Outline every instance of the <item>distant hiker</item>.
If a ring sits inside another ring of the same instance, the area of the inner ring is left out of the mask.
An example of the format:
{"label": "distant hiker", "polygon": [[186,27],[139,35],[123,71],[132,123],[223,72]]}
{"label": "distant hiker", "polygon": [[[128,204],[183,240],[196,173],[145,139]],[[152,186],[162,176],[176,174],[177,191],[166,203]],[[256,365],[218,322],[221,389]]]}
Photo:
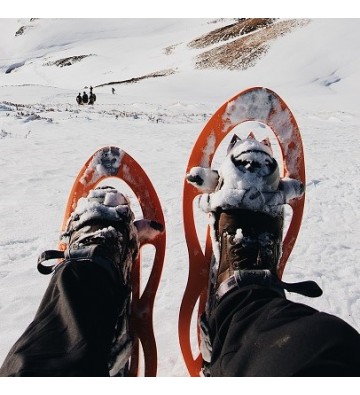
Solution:
{"label": "distant hiker", "polygon": [[93,92],[93,88],[94,87],[90,86],[89,104],[90,105],[94,104],[94,103],[96,100],[96,96]]}
{"label": "distant hiker", "polygon": [[96,99],[96,95],[92,93],[91,93],[89,97],[89,103],[87,104],[92,105],[93,105]]}
{"label": "distant hiker", "polygon": [[88,103],[88,96],[85,91],[83,93],[82,100],[84,104]]}
{"label": "distant hiker", "polygon": [[76,98],[77,103],[80,105],[84,104],[83,103],[83,100],[80,92]]}
{"label": "distant hiker", "polygon": [[112,88],[112,94],[115,94],[115,88]]}

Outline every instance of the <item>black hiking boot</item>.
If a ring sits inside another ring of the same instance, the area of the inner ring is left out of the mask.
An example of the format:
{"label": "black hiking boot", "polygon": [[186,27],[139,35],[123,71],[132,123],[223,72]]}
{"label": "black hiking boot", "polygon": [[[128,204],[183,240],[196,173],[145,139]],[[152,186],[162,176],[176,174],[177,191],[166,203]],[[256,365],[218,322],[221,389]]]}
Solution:
{"label": "black hiking boot", "polygon": [[78,204],[67,225],[67,227],[62,237],[63,240],[68,240],[68,247],[65,252],[65,259],[93,259],[100,262],[103,266],[106,260],[109,266],[108,270],[116,271],[122,285],[129,285],[131,273],[132,264],[136,257],[138,252],[138,241],[137,232],[134,222],[134,215],[130,207],[129,199],[112,187],[104,187],[92,190],[86,198],[79,200]]}
{"label": "black hiking boot", "polygon": [[[117,288],[121,294],[118,319],[115,327],[114,336],[109,357],[109,369],[110,375],[125,375],[132,348],[132,339],[129,327],[131,295],[131,273],[133,263],[138,253],[139,245],[139,233],[134,223],[134,215],[130,207],[129,200],[121,193],[111,187],[102,187],[90,191],[87,197],[79,199],[75,210],[70,217],[65,231],[62,236],[62,240],[67,244],[65,251],[46,251],[39,257],[38,264],[39,271],[44,274],[54,273],[64,265],[70,265],[74,262],[91,262],[104,268],[110,276],[109,285]],[[60,257],[60,262],[51,266],[44,266],[43,261]]]}

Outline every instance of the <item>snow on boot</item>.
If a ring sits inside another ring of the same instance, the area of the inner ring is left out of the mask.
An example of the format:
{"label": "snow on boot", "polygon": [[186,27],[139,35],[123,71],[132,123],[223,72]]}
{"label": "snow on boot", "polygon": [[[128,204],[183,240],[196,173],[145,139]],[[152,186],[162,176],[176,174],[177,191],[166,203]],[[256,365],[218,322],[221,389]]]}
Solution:
{"label": "snow on boot", "polygon": [[134,215],[130,207],[129,199],[112,187],[104,187],[90,191],[87,197],[79,200],[76,208],[69,219],[66,229],[61,238],[67,242],[68,247],[64,254],[66,259],[78,259],[91,258],[99,256],[108,260],[117,269],[122,284],[128,284],[131,271],[132,262],[136,257],[138,250],[137,232],[134,223]]}
{"label": "snow on boot", "polygon": [[208,192],[201,194],[197,205],[206,213],[215,212],[218,208],[227,209],[241,208],[264,212],[274,216],[282,215],[283,205],[287,203],[292,199],[301,196],[305,190],[301,182],[288,178],[280,179],[279,168],[276,160],[274,159],[269,140],[257,141],[251,133],[247,139],[241,140],[235,135],[230,144],[227,155],[218,172],[200,167],[193,168],[187,176],[187,180],[196,186],[202,192]]}

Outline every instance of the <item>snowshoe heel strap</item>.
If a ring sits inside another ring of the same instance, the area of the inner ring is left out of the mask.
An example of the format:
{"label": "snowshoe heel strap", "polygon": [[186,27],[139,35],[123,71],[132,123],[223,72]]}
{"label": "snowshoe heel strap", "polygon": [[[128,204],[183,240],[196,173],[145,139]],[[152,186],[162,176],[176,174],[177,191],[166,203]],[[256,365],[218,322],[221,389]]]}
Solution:
{"label": "snowshoe heel strap", "polygon": [[318,297],[322,295],[322,290],[316,282],[312,281],[306,281],[294,283],[287,283],[280,280],[268,270],[238,270],[219,286],[216,292],[216,298],[219,302],[221,298],[231,291],[237,288],[241,288],[246,286],[257,285],[268,287],[278,292],[282,296],[284,296],[284,290],[291,292],[300,294],[309,297]]}
{"label": "snowshoe heel strap", "polygon": [[91,261],[105,269],[109,273],[111,277],[114,282],[118,283],[120,278],[121,284],[124,284],[124,282],[119,276],[119,271],[113,263],[109,259],[102,257],[101,253],[99,254],[99,245],[92,245],[77,249],[66,249],[65,251],[53,250],[49,250],[45,251],[39,256],[37,266],[38,271],[42,274],[47,275],[53,273],[59,265],[59,262],[49,265],[45,265],[44,262],[50,260],[57,259],[61,259],[63,263],[74,261]]}
{"label": "snowshoe heel strap", "polygon": [[305,281],[294,283],[286,283],[279,280],[280,285],[287,291],[303,295],[309,297],[316,298],[314,297],[319,297],[321,296],[323,292],[319,285],[314,281]]}
{"label": "snowshoe heel strap", "polygon": [[40,254],[38,258],[37,268],[40,273],[46,275],[51,274],[55,269],[57,265],[57,263],[50,265],[45,265],[42,263],[49,260],[58,259],[63,259],[64,257],[64,253],[63,251],[53,250],[47,250]]}

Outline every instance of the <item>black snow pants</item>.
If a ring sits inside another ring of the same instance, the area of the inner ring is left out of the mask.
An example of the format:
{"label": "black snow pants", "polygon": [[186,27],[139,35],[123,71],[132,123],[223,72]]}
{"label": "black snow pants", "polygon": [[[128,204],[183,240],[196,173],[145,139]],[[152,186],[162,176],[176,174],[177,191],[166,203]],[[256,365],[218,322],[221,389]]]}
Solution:
{"label": "black snow pants", "polygon": [[212,337],[213,349],[210,371],[212,376],[246,376],[269,377],[286,377],[299,376],[306,377],[351,376],[356,377],[360,376],[360,336],[358,332],[342,320],[332,315],[320,312],[306,305],[292,302],[286,299],[271,289],[259,286],[249,286],[224,296],[214,311],[209,322]]}
{"label": "black snow pants", "polygon": [[60,377],[71,376],[85,377],[94,376],[109,376],[108,367],[109,352],[113,338],[118,312],[124,298],[121,287],[115,285],[108,271],[102,267],[89,261],[61,264],[52,278],[33,321],[11,349],[0,370],[0,376],[56,376]]}
{"label": "black snow pants", "polygon": [[[333,316],[319,312],[307,306],[289,301],[269,289],[252,286],[231,292],[222,299],[211,318],[210,325],[213,336],[213,357],[211,369],[212,376],[360,376],[360,335],[345,322]],[[108,376],[108,355],[120,306],[125,296],[105,269],[91,262],[72,262],[60,266],[52,278],[33,321],[11,349],[0,370],[0,376]]]}

